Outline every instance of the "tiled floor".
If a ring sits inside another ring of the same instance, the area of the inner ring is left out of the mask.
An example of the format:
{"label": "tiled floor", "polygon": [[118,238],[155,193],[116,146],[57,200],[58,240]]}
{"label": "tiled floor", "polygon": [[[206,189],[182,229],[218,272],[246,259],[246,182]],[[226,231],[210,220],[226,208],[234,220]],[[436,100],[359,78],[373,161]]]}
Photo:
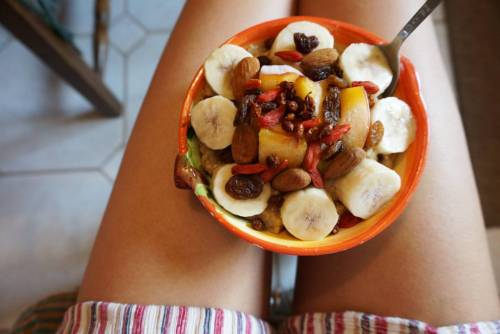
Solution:
{"label": "tiled floor", "polygon": [[[0,137],[0,328],[8,326],[23,307],[52,292],[76,288],[79,281],[98,225],[118,169],[126,142],[159,57],[183,3],[183,0],[111,0],[112,9],[110,34],[111,44],[105,81],[124,104],[125,116],[117,119],[107,119],[96,113],[86,101],[54,75],[24,47],[0,27]],[[67,25],[75,32],[77,45],[81,48],[84,59],[90,63],[93,0],[65,0],[64,10]],[[446,21],[441,12],[434,17],[444,56],[448,57],[446,34]],[[284,288],[293,284],[293,258],[287,258],[287,276],[279,281]]]}

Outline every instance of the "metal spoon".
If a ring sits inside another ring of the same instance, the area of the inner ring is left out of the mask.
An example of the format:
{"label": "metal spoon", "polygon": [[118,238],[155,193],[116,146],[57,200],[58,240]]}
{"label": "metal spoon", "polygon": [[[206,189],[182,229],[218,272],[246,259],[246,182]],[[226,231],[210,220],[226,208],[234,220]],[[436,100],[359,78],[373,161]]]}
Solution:
{"label": "metal spoon", "polygon": [[401,46],[406,39],[429,15],[441,2],[441,0],[427,0],[422,6],[406,24],[393,40],[390,44],[379,45],[378,47],[384,54],[393,73],[393,77],[391,82],[382,95],[382,97],[387,97],[392,95],[396,88],[399,79],[400,71],[400,62],[399,51]]}

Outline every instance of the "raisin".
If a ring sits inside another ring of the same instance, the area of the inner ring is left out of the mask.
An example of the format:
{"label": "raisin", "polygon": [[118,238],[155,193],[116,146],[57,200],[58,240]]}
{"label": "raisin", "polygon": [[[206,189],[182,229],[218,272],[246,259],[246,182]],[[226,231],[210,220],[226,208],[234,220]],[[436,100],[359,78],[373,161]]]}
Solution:
{"label": "raisin", "polygon": [[252,95],[245,95],[242,100],[238,104],[237,113],[233,122],[235,126],[245,123],[249,121],[249,114],[250,108],[253,103],[256,99],[256,95],[250,94]]}
{"label": "raisin", "polygon": [[266,163],[269,168],[276,168],[280,165],[281,161],[279,157],[273,153],[266,158]]}
{"label": "raisin", "polygon": [[293,113],[289,113],[285,115],[285,120],[293,121],[295,118],[295,114]]}
{"label": "raisin", "polygon": [[265,226],[262,220],[263,219],[257,218],[252,218],[250,219],[252,228],[258,231],[263,231],[265,228]]}
{"label": "raisin", "polygon": [[272,46],[274,42],[274,38],[268,38],[270,39],[266,39],[264,42],[264,46],[266,49],[270,49]]}
{"label": "raisin", "polygon": [[278,108],[278,104],[275,102],[265,102],[261,104],[261,106],[262,112],[266,113],[267,112],[275,109]]}
{"label": "raisin", "polygon": [[[284,120],[282,123],[282,128],[287,132],[294,132],[295,127],[293,122],[290,120]],[[290,114],[288,115],[292,115],[294,114]]]}
{"label": "raisin", "polygon": [[262,56],[264,55],[257,57],[261,67],[267,65],[271,65],[272,63],[270,58],[266,56]]}
{"label": "raisin", "polygon": [[300,108],[299,111],[297,115],[302,120],[306,120],[311,119],[313,115],[315,110],[314,100],[310,94],[308,95],[307,95],[304,101],[303,107],[300,111]]}
{"label": "raisin", "polygon": [[384,134],[384,127],[382,122],[378,121],[376,121],[370,126],[365,146],[367,147],[365,148],[370,148],[374,147],[378,145],[382,139]]}
{"label": "raisin", "polygon": [[294,84],[295,83],[287,81],[283,81],[279,84],[281,89],[285,94],[285,96],[287,100],[293,100],[296,94]]}
{"label": "raisin", "polygon": [[326,79],[331,73],[331,67],[332,66],[329,65],[320,67],[313,68],[309,68],[306,70],[304,70],[304,74],[312,80],[314,81],[318,81]]}
{"label": "raisin", "polygon": [[340,88],[333,86],[329,86],[328,91],[323,103],[324,117],[324,122],[335,125],[338,123],[340,116]]}
{"label": "raisin", "polygon": [[302,53],[304,54],[308,54],[309,53],[313,50],[319,45],[319,41],[317,37],[313,35],[309,36],[308,36],[303,33],[295,33],[294,36],[294,42],[297,50]]}
{"label": "raisin", "polygon": [[285,92],[281,92],[278,96],[277,99],[277,103],[282,106],[286,105],[287,101],[286,97],[286,93]]}
{"label": "raisin", "polygon": [[337,65],[339,64],[336,64],[332,66],[332,70],[335,75],[340,78],[343,78],[343,70]]}
{"label": "raisin", "polygon": [[262,90],[259,88],[253,88],[245,90],[244,94],[247,95],[257,95],[257,96],[261,94],[262,94]]}
{"label": "raisin", "polygon": [[284,201],[284,199],[282,195],[273,195],[269,198],[268,203],[268,205],[273,205],[279,207],[281,207]]}
{"label": "raisin", "polygon": [[305,137],[307,142],[313,142],[318,140],[319,139],[320,129],[317,127],[314,127],[307,129],[304,134]]}
{"label": "raisin", "polygon": [[251,175],[240,174],[236,175],[233,175],[228,181],[225,186],[225,189],[228,194],[235,199],[249,199],[258,197],[262,193],[264,184],[260,177],[256,175]]}
{"label": "raisin", "polygon": [[226,164],[231,163],[235,162],[234,161],[232,154],[232,150],[231,146],[229,146],[224,149],[216,151],[218,158],[219,156],[220,161]]}

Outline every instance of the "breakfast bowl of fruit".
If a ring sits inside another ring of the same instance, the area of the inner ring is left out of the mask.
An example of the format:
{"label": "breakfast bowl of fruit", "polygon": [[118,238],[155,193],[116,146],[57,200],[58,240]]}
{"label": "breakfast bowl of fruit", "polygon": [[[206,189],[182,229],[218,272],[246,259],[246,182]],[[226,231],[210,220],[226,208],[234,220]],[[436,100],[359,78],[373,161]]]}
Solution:
{"label": "breakfast bowl of fruit", "polygon": [[408,59],[401,57],[399,79],[395,93],[387,98],[381,95],[391,83],[393,74],[383,54],[374,46],[384,41],[373,34],[350,24],[318,17],[289,17],[259,24],[237,34],[209,54],[190,86],[181,110],[179,128],[179,151],[175,162],[174,181],[178,187],[192,189],[203,205],[216,220],[238,236],[266,250],[295,255],[318,255],[338,252],[357,246],[374,237],[392,224],[403,211],[418,183],[425,163],[428,137],[428,122],[416,71]]}

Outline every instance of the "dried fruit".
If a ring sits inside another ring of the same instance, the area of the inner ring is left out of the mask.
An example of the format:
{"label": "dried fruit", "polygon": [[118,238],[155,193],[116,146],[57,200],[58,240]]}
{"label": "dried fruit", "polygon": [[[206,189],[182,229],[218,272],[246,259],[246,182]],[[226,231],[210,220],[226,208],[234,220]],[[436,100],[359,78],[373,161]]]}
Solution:
{"label": "dried fruit", "polygon": [[229,146],[224,149],[220,150],[216,150],[215,152],[217,156],[223,164],[227,164],[235,162],[232,155],[231,146]]}
{"label": "dried fruit", "polygon": [[367,139],[365,144],[366,148],[370,148],[374,147],[378,145],[382,139],[384,134],[384,127],[382,122],[378,121],[377,121],[372,124],[371,125],[368,134]]}
{"label": "dried fruit", "polygon": [[278,108],[278,103],[272,101],[270,102],[265,102],[261,104],[261,106],[262,112],[267,113],[267,112],[275,109]]}
{"label": "dried fruit", "polygon": [[256,77],[260,69],[260,65],[258,59],[254,57],[246,57],[241,60],[235,67],[233,70],[233,74],[232,76],[231,83],[234,95],[237,100],[241,99],[245,93],[245,85],[249,79]]}
{"label": "dried fruit", "polygon": [[259,122],[259,126],[262,128],[266,128],[271,127],[280,123],[280,121],[284,114],[285,110],[284,106],[280,106],[279,108],[273,110],[258,118]]}
{"label": "dried fruit", "polygon": [[378,161],[385,166],[392,169],[394,168],[396,154],[381,154],[379,155],[378,156]]}
{"label": "dried fruit", "polygon": [[367,94],[374,94],[378,92],[379,90],[379,86],[374,83],[370,81],[353,81],[351,84],[352,88],[353,87],[361,86],[365,88]]}
{"label": "dried fruit", "polygon": [[302,122],[304,129],[307,129],[312,128],[318,126],[322,123],[322,120],[319,118],[316,118],[312,119]]}
{"label": "dried fruit", "polygon": [[309,172],[310,172],[316,169],[320,159],[321,147],[319,143],[310,143],[308,146],[304,160],[303,165],[305,170]]}
{"label": "dried fruit", "polygon": [[331,124],[336,125],[339,120],[340,116],[340,88],[333,86],[329,86],[327,94],[323,102],[324,118],[325,122]]}
{"label": "dried fruit", "polygon": [[276,168],[281,164],[281,160],[277,155],[273,154],[270,154],[266,159],[266,165],[270,168]]}
{"label": "dried fruit", "polygon": [[293,113],[297,111],[299,106],[297,102],[292,100],[293,101],[288,101],[287,104],[287,111],[291,112]]}
{"label": "dried fruit", "polygon": [[258,231],[262,231],[265,230],[265,226],[263,220],[259,218],[255,217],[250,219],[252,228]]}
{"label": "dried fruit", "polygon": [[243,174],[249,175],[250,174],[257,174],[267,170],[269,168],[265,165],[260,163],[256,163],[254,164],[240,164],[233,166],[231,170],[234,175]]}
{"label": "dried fruit", "polygon": [[260,66],[271,65],[272,63],[270,58],[266,56],[258,56],[257,59],[259,60]]}
{"label": "dried fruit", "polygon": [[293,62],[298,62],[302,61],[303,57],[303,56],[300,52],[291,50],[287,50],[289,51],[280,51],[275,53],[275,55],[283,60]]}
{"label": "dried fruit", "polygon": [[360,148],[355,147],[346,149],[335,156],[324,172],[324,178],[329,181],[336,179],[345,175],[355,168],[366,156],[366,152]]}
{"label": "dried fruit", "polygon": [[356,225],[362,221],[361,218],[355,217],[351,212],[347,211],[340,216],[339,221],[337,225],[340,228],[348,228],[352,227]]}
{"label": "dried fruit", "polygon": [[283,81],[281,82],[280,82],[279,86],[284,93],[285,93],[285,98],[288,100],[293,100],[296,94],[295,90],[295,86],[293,82],[287,81]]}
{"label": "dried fruit", "polygon": [[316,168],[315,170],[314,170],[310,172],[309,173],[311,177],[312,184],[317,188],[323,188],[325,187],[323,179],[320,173]]}
{"label": "dried fruit", "polygon": [[275,88],[262,93],[257,97],[257,101],[261,103],[268,102],[275,100],[278,96],[280,94],[281,90],[280,88]]}
{"label": "dried fruit", "polygon": [[274,38],[269,38],[264,41],[264,46],[266,49],[270,49],[272,46],[274,42]]}
{"label": "dried fruit", "polygon": [[244,87],[243,87],[245,91],[257,89],[260,89],[262,84],[261,80],[253,78],[248,80],[247,81],[244,85]]}
{"label": "dried fruit", "polygon": [[282,171],[288,167],[288,160],[283,160],[278,167],[271,169],[269,169],[261,173],[260,175],[263,182],[268,182],[272,180],[274,176],[275,176]]}
{"label": "dried fruit", "polygon": [[304,170],[300,168],[292,168],[284,171],[277,175],[272,181],[272,187],[277,190],[281,192],[289,192],[302,189],[308,186],[311,182],[311,178],[309,174]]}
{"label": "dried fruit", "polygon": [[343,143],[340,139],[333,144],[329,146],[328,146],[323,150],[321,155],[321,159],[326,160],[330,159],[331,158],[337,153],[342,151],[343,149]]}
{"label": "dried fruit", "polygon": [[303,123],[299,123],[295,126],[294,124],[295,130],[294,128],[294,133],[297,138],[302,138],[304,135],[304,128],[302,124]]}
{"label": "dried fruit", "polygon": [[282,125],[283,130],[285,130],[287,132],[294,132],[295,126],[295,125],[292,121],[287,119],[288,120],[284,120],[281,125]]}
{"label": "dried fruit", "polygon": [[234,133],[232,141],[231,150],[234,161],[239,164],[247,164],[252,162],[256,160],[258,155],[258,134],[251,125],[244,123],[237,126]]}
{"label": "dried fruit", "polygon": [[319,44],[319,39],[315,36],[314,35],[308,36],[303,33],[294,33],[294,41],[296,49],[300,52],[304,54],[308,54],[309,53],[316,48]]}
{"label": "dried fruit", "polygon": [[307,72],[307,71],[319,68],[328,67],[330,68],[333,63],[338,59],[338,52],[333,48],[325,48],[312,52],[304,57],[301,63],[301,67]]}
{"label": "dried fruit", "polygon": [[256,198],[262,193],[263,189],[264,183],[259,176],[255,175],[246,175],[240,174],[238,175],[234,175],[230,178],[226,184],[225,189],[228,194],[235,199],[245,199]]}
{"label": "dried fruit", "polygon": [[349,86],[348,82],[344,79],[340,77],[335,74],[331,74],[327,79],[329,85],[332,85],[340,89],[343,89],[349,87]]}
{"label": "dried fruit", "polygon": [[[318,141],[320,132],[320,128],[318,127],[311,127],[313,128],[308,128],[305,132],[304,136],[307,142],[314,142]],[[303,121],[302,125],[304,123]]]}
{"label": "dried fruit", "polygon": [[249,94],[251,95],[245,95],[242,100],[238,103],[237,108],[237,113],[233,122],[234,126],[237,126],[244,123],[248,123],[250,118],[249,116],[252,104],[253,104],[256,99],[256,95],[255,95]]}
{"label": "dried fruit", "polygon": [[329,66],[322,66],[324,67],[320,67],[308,69],[304,69],[304,74],[312,80],[315,81],[320,81],[326,79],[331,73],[331,67]]}
{"label": "dried fruit", "polygon": [[341,125],[335,126],[335,127],[327,137],[322,138],[322,142],[326,144],[331,144],[342,138],[342,136],[350,130],[351,126],[348,124],[343,124]]}
{"label": "dried fruit", "polygon": [[272,196],[268,201],[268,205],[266,208],[258,217],[264,224],[264,228],[270,232],[275,233],[279,233],[283,228],[283,223],[281,217],[280,208],[282,204],[283,198],[280,196]]}

